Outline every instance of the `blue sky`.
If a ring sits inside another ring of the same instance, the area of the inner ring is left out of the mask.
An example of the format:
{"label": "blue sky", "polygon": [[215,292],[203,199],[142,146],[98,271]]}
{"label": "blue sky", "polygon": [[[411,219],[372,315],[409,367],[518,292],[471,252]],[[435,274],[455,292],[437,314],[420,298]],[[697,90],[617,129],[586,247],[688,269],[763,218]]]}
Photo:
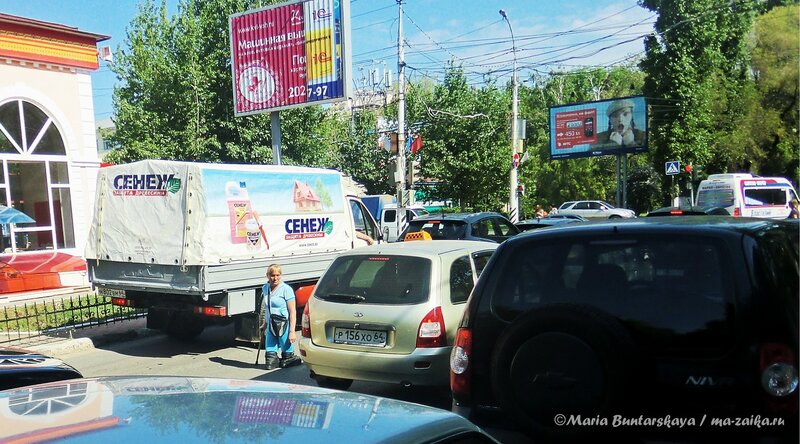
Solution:
{"label": "blue sky", "polygon": [[[636,0],[569,0],[557,1],[521,0],[404,0],[404,33],[407,44],[405,51],[407,65],[406,76],[411,79],[436,78],[450,60],[463,65],[471,83],[478,84],[487,72],[504,83],[509,81],[513,54],[509,27],[497,11],[504,8],[514,32],[520,77],[524,81],[534,70],[543,74],[553,69],[573,69],[579,66],[606,66],[622,63],[643,50],[641,37],[651,31],[655,15],[638,6]],[[368,81],[371,70],[379,80],[383,71],[390,71],[392,80],[397,80],[397,41],[398,9],[396,0],[351,0],[353,82],[360,88],[381,88]],[[111,36],[103,45],[110,45],[113,50],[125,45],[126,29],[138,10],[136,0],[0,0],[0,12],[77,27],[81,30]],[[112,91],[117,79],[104,61],[100,69],[92,75],[95,111],[97,120],[113,116]],[[171,14],[177,11],[178,0],[168,0]]]}

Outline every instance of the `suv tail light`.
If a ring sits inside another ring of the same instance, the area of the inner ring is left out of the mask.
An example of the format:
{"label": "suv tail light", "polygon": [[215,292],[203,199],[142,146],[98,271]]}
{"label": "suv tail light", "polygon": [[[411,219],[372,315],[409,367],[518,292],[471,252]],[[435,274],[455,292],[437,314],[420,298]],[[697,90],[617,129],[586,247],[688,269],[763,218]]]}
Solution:
{"label": "suv tail light", "polygon": [[418,348],[423,348],[440,347],[446,345],[446,329],[441,309],[438,305],[428,313],[419,324],[416,346]]}
{"label": "suv tail light", "polygon": [[307,303],[304,308],[301,320],[301,335],[307,338],[311,338],[310,327],[310,313],[309,306]]}
{"label": "suv tail light", "polygon": [[782,344],[761,344],[759,356],[759,367],[762,387],[767,395],[766,406],[769,411],[786,414],[794,414],[797,409],[798,372],[795,363],[795,354],[789,346]]}
{"label": "suv tail light", "polygon": [[469,395],[471,388],[470,380],[471,378],[471,369],[469,364],[471,352],[472,335],[470,328],[459,328],[456,335],[455,342],[451,352],[450,361],[450,387],[454,396],[465,396]]}

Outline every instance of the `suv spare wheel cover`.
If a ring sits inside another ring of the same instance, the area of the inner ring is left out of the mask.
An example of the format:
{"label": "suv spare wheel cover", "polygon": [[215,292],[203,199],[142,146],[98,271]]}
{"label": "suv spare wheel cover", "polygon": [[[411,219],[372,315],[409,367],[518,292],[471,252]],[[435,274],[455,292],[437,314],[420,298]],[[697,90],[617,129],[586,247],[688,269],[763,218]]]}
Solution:
{"label": "suv spare wheel cover", "polygon": [[534,434],[541,435],[588,432],[590,427],[565,428],[555,426],[554,418],[556,414],[580,415],[584,418],[618,411],[626,397],[626,388],[639,388],[633,379],[637,374],[637,363],[634,343],[624,326],[608,314],[593,308],[570,304],[551,304],[532,310],[514,321],[502,334],[493,353],[491,365],[493,391],[502,410],[516,418],[520,425],[527,426]]}

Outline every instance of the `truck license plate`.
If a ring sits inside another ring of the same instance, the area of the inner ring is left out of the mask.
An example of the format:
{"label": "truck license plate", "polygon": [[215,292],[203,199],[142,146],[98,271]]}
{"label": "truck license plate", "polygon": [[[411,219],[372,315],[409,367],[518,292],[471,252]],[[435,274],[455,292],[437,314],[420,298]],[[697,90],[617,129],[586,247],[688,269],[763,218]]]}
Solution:
{"label": "truck license plate", "polygon": [[335,328],[334,333],[333,342],[343,344],[367,345],[372,346],[384,346],[386,343],[386,335],[387,337],[386,331],[341,328]]}
{"label": "truck license plate", "polygon": [[125,290],[100,287],[98,290],[98,295],[101,296],[120,298],[126,297]]}

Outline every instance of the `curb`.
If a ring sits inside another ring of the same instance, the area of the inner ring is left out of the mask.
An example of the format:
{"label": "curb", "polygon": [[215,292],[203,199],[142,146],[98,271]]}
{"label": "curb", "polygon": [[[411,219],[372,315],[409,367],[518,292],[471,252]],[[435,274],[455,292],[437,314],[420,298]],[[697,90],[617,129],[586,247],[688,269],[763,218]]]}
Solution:
{"label": "curb", "polygon": [[121,342],[162,334],[160,331],[143,328],[122,332],[103,334],[91,337],[87,337],[72,339],[67,339],[50,343],[25,346],[23,348],[41,353],[45,355],[56,357],[61,354],[70,353],[92,349],[115,343]]}

